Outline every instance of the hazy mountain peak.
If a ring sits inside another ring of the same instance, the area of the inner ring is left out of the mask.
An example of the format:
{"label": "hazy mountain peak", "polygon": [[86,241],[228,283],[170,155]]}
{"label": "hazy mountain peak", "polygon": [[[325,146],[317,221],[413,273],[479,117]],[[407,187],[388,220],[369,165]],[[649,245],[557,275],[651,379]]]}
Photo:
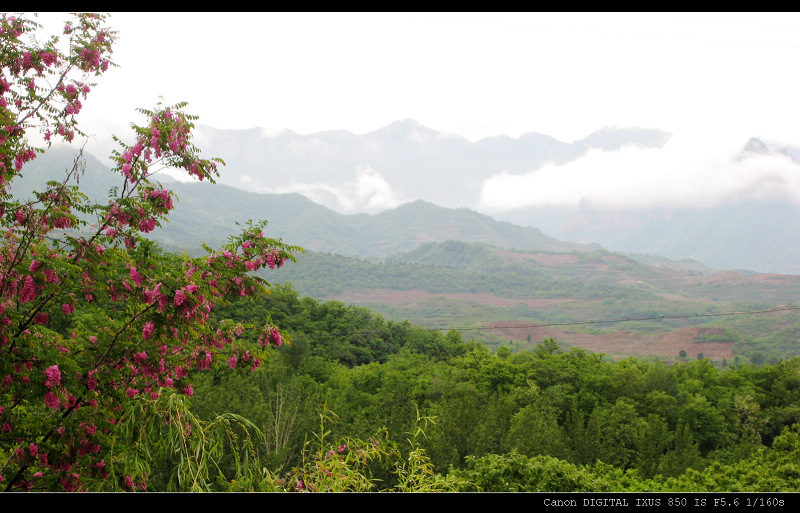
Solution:
{"label": "hazy mountain peak", "polygon": [[607,151],[612,151],[617,150],[626,145],[631,145],[643,148],[662,148],[670,138],[672,134],[656,129],[650,129],[635,127],[607,126],[574,143],[576,145],[585,145],[591,148],[598,148]]}
{"label": "hazy mountain peak", "polygon": [[770,150],[764,142],[759,139],[755,137],[751,137],[745,145],[742,151],[763,154],[769,154]]}
{"label": "hazy mountain peak", "polygon": [[789,160],[794,164],[800,163],[800,152],[797,148],[789,147],[770,147],[767,143],[756,137],[751,137],[742,148],[736,160],[740,161],[752,156],[777,156]]}
{"label": "hazy mountain peak", "polygon": [[420,145],[424,145],[433,142],[439,142],[443,140],[460,140],[467,142],[462,136],[439,131],[425,126],[410,117],[403,120],[396,121],[368,135],[374,135],[383,138],[392,138],[403,139]]}
{"label": "hazy mountain peak", "polygon": [[388,125],[377,130],[372,133],[383,133],[404,134],[410,131],[419,130],[430,132],[435,132],[434,130],[424,126],[411,118],[404,119],[393,122]]}

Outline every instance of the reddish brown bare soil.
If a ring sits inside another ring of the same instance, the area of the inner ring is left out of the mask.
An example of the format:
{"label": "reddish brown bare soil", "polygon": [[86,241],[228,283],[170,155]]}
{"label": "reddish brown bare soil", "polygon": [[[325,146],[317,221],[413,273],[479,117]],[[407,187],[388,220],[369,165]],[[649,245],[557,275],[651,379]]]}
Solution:
{"label": "reddish brown bare soil", "polygon": [[[698,343],[694,340],[701,334],[712,334],[717,330],[713,328],[684,328],[661,334],[649,334],[626,332],[620,332],[601,334],[593,334],[550,328],[511,328],[495,330],[510,339],[527,340],[527,336],[531,335],[531,348],[543,339],[551,337],[557,341],[567,343],[572,346],[589,350],[593,352],[606,354],[617,359],[633,356],[640,357],[652,356],[667,361],[678,360],[680,351],[685,349],[688,359],[695,359],[700,352],[705,358],[720,361],[724,358],[732,362],[735,356],[732,350],[732,343],[724,343],[708,342]],[[502,323],[510,326],[514,323]]]}
{"label": "reddish brown bare soil", "polygon": [[796,284],[800,277],[793,275],[763,273],[746,275],[733,271],[721,271],[704,278],[702,281],[709,283],[741,284],[746,283],[764,283],[775,286]]}
{"label": "reddish brown bare soil", "polygon": [[434,294],[419,290],[373,290],[346,293],[338,295],[331,299],[349,303],[373,302],[402,305],[410,307],[416,306],[420,302],[428,301],[435,298],[446,298],[467,301],[472,301],[490,306],[503,307],[513,306],[523,302],[532,308],[543,308],[563,303],[569,301],[568,299],[505,298],[488,294],[466,293]]}
{"label": "reddish brown bare soil", "polygon": [[570,264],[576,264],[579,260],[579,256],[575,254],[528,253],[521,253],[499,250],[498,255],[506,262],[517,261],[531,259],[544,266],[556,266]]}
{"label": "reddish brown bare soil", "polygon": [[[531,348],[543,339],[548,338],[597,353],[602,353],[617,359],[633,356],[640,357],[655,357],[667,361],[677,360],[681,350],[685,350],[689,359],[695,359],[700,352],[707,358],[720,362],[724,358],[732,362],[735,356],[730,343],[694,342],[700,334],[713,334],[716,329],[694,327],[678,329],[667,333],[651,334],[627,332],[601,333],[585,333],[555,326],[543,327],[531,327],[531,323],[516,321],[504,321],[490,324],[493,333],[504,338],[527,342],[529,334]],[[490,306],[506,307],[524,303],[533,308],[546,308],[571,301],[567,299],[503,298],[487,294],[460,293],[446,294],[433,294],[418,290],[407,291],[387,290],[368,290],[337,295],[334,299],[349,303],[364,303],[371,302],[392,304],[412,308],[423,302],[439,297],[467,301],[472,301]]]}

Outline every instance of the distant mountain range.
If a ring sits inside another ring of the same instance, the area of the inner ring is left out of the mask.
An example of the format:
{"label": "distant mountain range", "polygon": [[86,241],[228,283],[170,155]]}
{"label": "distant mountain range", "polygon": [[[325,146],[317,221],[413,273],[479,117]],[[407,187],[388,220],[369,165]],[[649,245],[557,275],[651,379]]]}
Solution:
{"label": "distant mountain range", "polygon": [[[500,221],[466,208],[446,208],[421,199],[373,214],[341,214],[296,193],[284,194],[250,192],[222,184],[176,182],[166,177],[162,180],[179,198],[167,224],[151,234],[167,251],[198,253],[202,242],[217,248],[248,219],[268,219],[267,235],[309,250],[297,263],[263,275],[272,283],[292,282],[301,294],[365,305],[392,319],[409,319],[426,326],[443,327],[501,323],[510,331],[502,333],[520,344],[550,336],[574,346],[626,356],[632,348],[610,349],[605,340],[621,336],[649,343],[645,354],[674,359],[674,346],[667,352],[655,347],[676,328],[690,349],[698,351],[699,335],[718,336],[728,326],[748,335],[736,350],[748,357],[769,351],[777,359],[796,354],[797,329],[790,314],[748,327],[726,318],[727,324],[713,323],[715,313],[766,308],[796,302],[800,277],[716,271],[692,259],[671,260],[657,255],[659,248],[683,244],[704,251],[727,251],[732,264],[759,258],[760,265],[783,265],[797,249],[796,207],[756,202],[742,209],[715,210],[694,218],[684,212],[662,212],[643,223],[635,215],[603,218],[598,213],[584,212],[585,219],[613,234],[638,233],[639,254],[622,255],[603,250],[599,245],[560,241],[536,228]],[[63,178],[63,170],[70,166],[75,151],[69,147],[55,147],[24,167],[22,177],[13,182],[11,192],[22,199],[48,180]],[[110,187],[122,185],[122,178],[89,154],[80,182],[83,192],[97,201],[105,201]],[[613,326],[587,331],[568,324],[589,319],[617,319]],[[775,237],[762,225],[764,217],[785,237]],[[477,334],[490,343],[498,344],[498,334]],[[555,218],[571,214],[550,209],[546,214]],[[685,329],[707,322],[689,335]],[[731,341],[726,339],[724,350],[731,354]],[[670,319],[677,315],[684,317],[678,325]],[[712,355],[709,345],[700,349]],[[734,248],[729,241],[741,241]]]}
{"label": "distant mountain range", "polygon": [[[164,183],[177,195],[178,201],[166,224],[152,235],[168,250],[178,251],[200,249],[200,241],[214,247],[220,245],[241,228],[235,223],[265,219],[269,222],[268,235],[311,250],[365,258],[378,258],[413,249],[426,242],[453,240],[486,243],[509,248],[560,252],[597,250],[600,246],[563,242],[544,234],[536,228],[515,226],[465,208],[450,209],[419,200],[376,214],[341,214],[313,202],[298,193],[286,194],[255,193],[220,184],[175,182],[165,176]],[[25,197],[37,186],[63,175],[63,171],[71,162],[73,149],[62,146],[51,150],[26,166],[22,178],[14,183],[14,194]],[[123,184],[121,175],[115,175],[97,159],[88,155],[81,183],[84,193],[96,200],[105,201],[110,187]]]}
{"label": "distant mountain range", "polygon": [[[507,136],[492,137],[472,142],[460,136],[436,131],[407,118],[365,135],[344,131],[330,131],[301,135],[289,130],[272,133],[256,128],[245,130],[220,130],[205,126],[198,127],[198,144],[208,156],[222,157],[228,164],[220,183],[255,192],[301,192],[316,202],[342,212],[374,212],[419,199],[450,208],[465,207],[474,208],[478,201],[483,181],[500,172],[522,173],[548,163],[561,164],[578,159],[592,149],[615,151],[626,145],[661,148],[671,136],[667,133],[652,129],[607,127],[573,143],[564,143],[544,134],[528,133],[515,139]],[[352,186],[363,189],[360,195]]]}
{"label": "distant mountain range", "polygon": [[[517,138],[498,136],[471,142],[459,136],[436,131],[406,119],[364,135],[338,130],[305,135],[286,130],[270,134],[261,129],[219,130],[204,126],[198,127],[197,143],[207,156],[219,156],[227,162],[218,185],[173,183],[181,204],[160,236],[166,247],[196,246],[199,239],[213,245],[223,241],[240,220],[266,218],[274,235],[311,249],[362,257],[380,257],[412,249],[421,243],[451,239],[481,242],[520,249],[566,251],[603,247],[616,251],[666,257],[674,260],[693,259],[716,269],[745,269],[760,272],[800,273],[800,206],[787,201],[753,200],[704,208],[665,208],[645,210],[601,210],[584,207],[534,207],[511,210],[489,217],[474,211],[483,181],[499,172],[523,173],[550,163],[560,164],[577,160],[591,150],[614,151],[624,147],[662,148],[671,135],[654,129],[608,127],[569,144],[543,134],[529,133]],[[101,162],[91,158],[83,185],[104,199],[110,184]],[[800,151],[792,148],[772,149],[757,138],[744,143],[742,152],[778,153],[798,162]],[[30,177],[64,156],[54,149],[25,168]]]}
{"label": "distant mountain range", "polygon": [[[693,208],[653,208],[645,210],[602,210],[581,205],[574,207],[532,207],[510,210],[497,215],[500,219],[522,225],[535,225],[547,234],[567,240],[598,243],[615,251],[656,254],[673,259],[690,258],[719,269],[737,269],[786,274],[800,274],[800,204],[784,200],[743,198],[738,201],[711,206],[699,205]],[[737,158],[743,159],[752,154],[781,156],[797,166],[796,173],[800,178],[800,149],[787,147],[771,148],[758,138],[751,138],[743,146]]]}
{"label": "distant mountain range", "polygon": [[[318,203],[340,212],[380,212],[420,199],[445,207],[476,209],[483,182],[498,173],[522,174],[549,164],[560,165],[580,159],[592,149],[609,153],[631,145],[640,148],[662,148],[671,137],[668,133],[653,129],[607,127],[571,144],[534,132],[515,138],[500,135],[473,142],[456,135],[438,132],[407,118],[370,133],[360,135],[345,131],[332,131],[303,135],[287,130],[266,134],[262,129],[227,130],[199,127],[199,145],[210,155],[221,156],[228,164],[221,182],[247,191],[299,192]],[[712,267],[747,269],[761,272],[800,273],[800,205],[787,201],[745,199],[731,203],[693,208],[656,208],[635,210],[548,206],[522,208],[494,214],[495,218],[523,226],[534,227],[557,239],[599,244],[614,251],[661,255],[674,259],[694,258]],[[742,154],[771,154],[787,156],[796,166],[800,159],[800,150],[793,147],[772,148],[754,137],[742,144]]]}
{"label": "distant mountain range", "polygon": [[741,203],[722,205],[704,209],[655,209],[647,211],[604,211],[581,208],[552,207],[523,209],[499,214],[498,218],[522,225],[534,223],[545,233],[568,240],[600,243],[605,248],[617,251],[658,255],[673,259],[691,258],[718,269],[734,269],[787,274],[800,274],[800,206],[789,202],[750,201]]}

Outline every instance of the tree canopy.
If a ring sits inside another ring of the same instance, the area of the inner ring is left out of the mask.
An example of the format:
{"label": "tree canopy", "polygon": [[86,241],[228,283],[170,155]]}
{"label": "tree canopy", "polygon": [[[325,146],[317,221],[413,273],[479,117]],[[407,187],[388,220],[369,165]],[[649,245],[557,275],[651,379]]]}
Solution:
{"label": "tree canopy", "polygon": [[[81,156],[60,180],[42,184],[30,199],[14,197],[13,184],[25,165],[45,150],[29,142],[38,132],[48,146],[56,140],[70,142],[81,136],[77,117],[95,84],[91,81],[110,68],[116,33],[108,27],[106,15],[75,14],[60,34],[41,40],[41,26],[28,18],[0,14],[0,229],[0,484],[7,490],[133,489],[147,482],[147,466],[133,462],[136,451],[118,451],[123,439],[119,426],[138,402],[176,394],[193,395],[190,371],[222,365],[257,369],[269,344],[281,345],[282,335],[273,324],[254,326],[210,317],[211,310],[233,298],[262,293],[268,284],[250,271],[279,267],[301,249],[264,236],[264,222],[250,223],[223,247],[196,258],[164,253],[144,236],[164,222],[173,206],[173,194],[154,179],[162,168],[180,169],[198,180],[214,181],[222,160],[202,158],[191,140],[195,117],[184,112],[185,103],[139,111],[144,122],[132,125],[132,136],[115,138],[120,147],[111,155],[119,183],[109,191],[107,202],[92,202],[80,191]],[[252,339],[241,339],[246,329],[260,333]]]}

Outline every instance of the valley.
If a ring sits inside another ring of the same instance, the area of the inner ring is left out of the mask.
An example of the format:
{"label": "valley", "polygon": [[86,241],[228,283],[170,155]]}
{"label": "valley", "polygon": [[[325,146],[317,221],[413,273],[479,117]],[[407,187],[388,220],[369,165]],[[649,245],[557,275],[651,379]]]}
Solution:
{"label": "valley", "polygon": [[601,353],[614,360],[634,356],[670,362],[704,357],[721,366],[740,361],[774,362],[800,353],[800,317],[791,302],[800,295],[800,276],[721,271],[709,274],[641,263],[626,256],[605,251],[563,253],[511,251],[484,244],[449,241],[422,245],[413,251],[397,254],[379,262],[314,252],[301,256],[299,265],[286,267],[268,276],[271,281],[290,282],[301,294],[366,307],[392,320],[405,320],[430,329],[454,329],[495,349],[504,345],[515,351],[534,348],[543,338],[552,338],[565,347],[577,347]]}
{"label": "valley", "polygon": [[[651,253],[615,253],[597,245],[558,240],[533,227],[514,225],[465,208],[445,208],[426,201],[417,201],[375,214],[340,214],[299,194],[252,193],[223,185],[179,183],[164,176],[166,185],[178,195],[171,221],[150,235],[167,251],[180,252],[197,247],[198,241],[216,247],[237,230],[237,222],[248,218],[269,220],[268,235],[306,248],[298,263],[262,275],[271,283],[290,282],[302,295],[367,307],[391,320],[408,320],[426,329],[456,329],[494,349],[504,345],[516,352],[533,347],[543,338],[552,337],[565,347],[587,348],[613,359],[634,355],[670,362],[704,355],[720,366],[737,360],[770,364],[800,353],[800,319],[795,310],[745,314],[795,304],[800,296],[800,275],[714,269],[691,258],[671,259]],[[33,181],[45,181],[71,158],[66,148],[55,148],[28,166],[17,188],[23,195]],[[104,165],[88,155],[84,181],[88,195],[102,202],[101,193],[117,181]],[[760,246],[766,260],[774,251],[790,256],[796,245],[790,233],[780,250],[777,244],[767,250]],[[725,340],[707,341],[715,329],[727,333]],[[747,237],[759,230],[751,230],[737,238],[738,244],[748,246]]]}

